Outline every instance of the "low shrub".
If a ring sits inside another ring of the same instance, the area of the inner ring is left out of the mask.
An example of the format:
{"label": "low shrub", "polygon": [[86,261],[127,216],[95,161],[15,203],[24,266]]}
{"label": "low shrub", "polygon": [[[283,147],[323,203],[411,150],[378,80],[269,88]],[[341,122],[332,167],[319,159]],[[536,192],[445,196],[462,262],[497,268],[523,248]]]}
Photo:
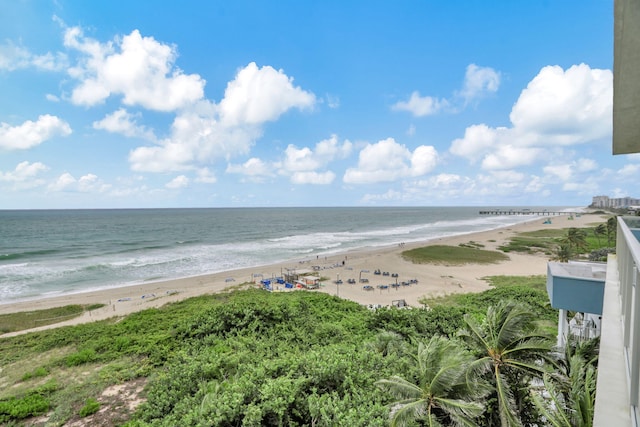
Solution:
{"label": "low shrub", "polygon": [[93,398],[88,398],[84,406],[80,409],[79,413],[80,417],[85,417],[93,414],[97,412],[100,408],[100,404],[97,400]]}

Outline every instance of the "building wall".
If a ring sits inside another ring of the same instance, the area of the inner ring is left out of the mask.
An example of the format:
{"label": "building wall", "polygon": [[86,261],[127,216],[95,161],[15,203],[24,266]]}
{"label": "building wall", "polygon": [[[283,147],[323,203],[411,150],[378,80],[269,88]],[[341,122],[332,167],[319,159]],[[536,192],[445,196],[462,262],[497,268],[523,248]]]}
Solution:
{"label": "building wall", "polygon": [[548,275],[547,280],[547,291],[550,298],[551,306],[556,309],[562,309],[600,315],[602,314],[604,291],[604,280],[592,280],[584,278],[566,277],[561,277]]}
{"label": "building wall", "polygon": [[607,196],[595,196],[592,198],[592,202],[591,206],[595,207],[604,208],[624,208],[636,205],[640,205],[640,199],[636,198],[629,197],[615,198],[611,198]]}

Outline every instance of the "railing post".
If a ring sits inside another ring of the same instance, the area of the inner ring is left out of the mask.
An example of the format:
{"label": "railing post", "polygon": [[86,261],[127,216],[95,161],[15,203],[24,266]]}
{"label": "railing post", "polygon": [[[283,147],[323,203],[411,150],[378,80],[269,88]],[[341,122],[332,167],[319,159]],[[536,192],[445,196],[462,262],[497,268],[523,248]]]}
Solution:
{"label": "railing post", "polygon": [[567,319],[567,311],[563,309],[559,309],[558,329],[557,344],[558,348],[564,348],[566,343],[567,335],[568,324]]}
{"label": "railing post", "polygon": [[621,299],[621,309],[623,324],[623,343],[625,348],[629,349],[632,315],[631,309],[633,299],[633,272],[634,264],[633,255],[630,248],[627,244],[624,233],[621,229],[621,223],[618,224],[617,248],[619,267],[619,276]]}
{"label": "railing post", "polygon": [[640,362],[640,338],[637,333],[636,328],[639,324],[640,320],[640,290],[638,289],[639,277],[638,267],[634,265],[632,272],[633,278],[633,316],[628,316],[632,318],[632,323],[628,329],[632,329],[631,338],[628,349],[629,352],[628,357],[630,373],[630,402],[632,406],[638,406],[639,400]]}

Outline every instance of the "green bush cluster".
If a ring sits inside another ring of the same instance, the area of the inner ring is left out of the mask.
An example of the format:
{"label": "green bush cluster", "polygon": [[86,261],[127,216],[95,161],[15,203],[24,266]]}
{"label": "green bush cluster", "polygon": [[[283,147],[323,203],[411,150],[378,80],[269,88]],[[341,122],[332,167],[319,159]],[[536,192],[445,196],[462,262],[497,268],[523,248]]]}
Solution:
{"label": "green bush cluster", "polygon": [[[97,406],[86,399],[98,389],[113,383],[147,376],[146,400],[129,421],[127,426],[197,426],[201,425],[382,426],[388,423],[390,398],[374,385],[379,379],[395,375],[416,376],[415,366],[406,350],[415,340],[440,335],[453,337],[463,324],[464,313],[484,313],[490,303],[507,298],[529,303],[540,317],[549,316],[546,293],[514,278],[488,292],[451,297],[446,304],[429,304],[430,308],[404,310],[393,308],[370,310],[356,303],[325,294],[309,292],[269,293],[259,290],[248,290],[195,298],[133,314],[117,322],[104,321],[1,339],[0,363],[27,363],[36,356],[55,349],[65,349],[52,359],[38,364],[48,367],[48,375],[54,378],[70,370],[86,371],[88,363],[98,374],[88,377],[76,375],[76,381],[88,381],[88,386],[71,382],[58,389],[10,397],[0,402],[2,422],[12,422],[49,410],[58,415],[56,422],[61,423],[81,412],[87,417]],[[31,367],[32,377],[45,372]]]}
{"label": "green bush cluster", "polygon": [[50,395],[58,389],[58,384],[54,381],[50,381],[34,389],[30,390],[21,396],[15,396],[4,400],[0,400],[0,423],[8,423],[12,421],[17,421],[46,413],[50,409],[51,403]]}
{"label": "green bush cluster", "polygon": [[80,417],[86,417],[95,413],[100,409],[100,404],[97,400],[93,398],[89,398],[86,402],[84,406],[80,409],[79,413]]}
{"label": "green bush cluster", "polygon": [[25,373],[22,377],[21,380],[23,381],[27,381],[33,378],[45,377],[49,374],[49,370],[47,368],[43,367],[39,367],[34,370],[30,372]]}

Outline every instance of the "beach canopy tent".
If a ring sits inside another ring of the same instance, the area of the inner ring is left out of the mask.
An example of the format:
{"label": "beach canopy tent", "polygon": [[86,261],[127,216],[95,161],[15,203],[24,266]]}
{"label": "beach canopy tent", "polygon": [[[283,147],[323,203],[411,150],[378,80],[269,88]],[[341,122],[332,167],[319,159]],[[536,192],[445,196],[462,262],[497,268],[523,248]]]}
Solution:
{"label": "beach canopy tent", "polygon": [[293,283],[302,278],[313,273],[313,270],[307,269],[286,269],[286,273],[284,275],[284,281],[287,282]]}
{"label": "beach canopy tent", "polygon": [[303,277],[295,282],[297,288],[314,289],[318,289],[319,287],[319,279],[315,277],[315,280],[308,279],[307,277]]}

